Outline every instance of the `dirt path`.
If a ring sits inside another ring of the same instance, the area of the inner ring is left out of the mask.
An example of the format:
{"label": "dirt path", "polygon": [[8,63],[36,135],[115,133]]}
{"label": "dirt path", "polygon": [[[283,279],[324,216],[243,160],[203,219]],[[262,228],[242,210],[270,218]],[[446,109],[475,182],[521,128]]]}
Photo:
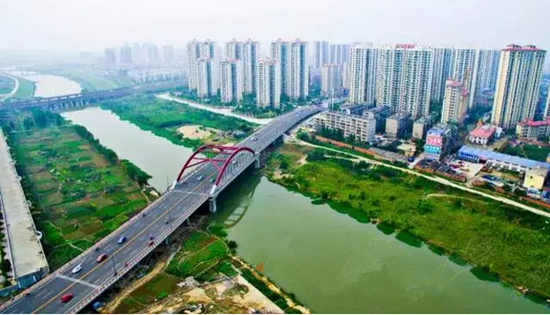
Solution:
{"label": "dirt path", "polygon": [[204,110],[227,116],[238,118],[243,120],[261,125],[264,125],[268,123],[273,119],[269,118],[257,118],[251,117],[244,115],[233,113],[231,109],[225,108],[218,108],[204,104],[197,103],[192,101],[177,97],[169,95],[168,93],[160,94],[156,95],[156,97],[159,98],[186,104],[192,107],[198,108]]}
{"label": "dirt path", "polygon": [[434,193],[426,195],[426,199],[434,197],[451,198],[456,198],[473,201],[476,202],[487,203],[483,201],[482,200],[460,196],[445,194],[437,193]]}
{"label": "dirt path", "polygon": [[501,196],[496,196],[463,186],[443,178],[426,175],[413,170],[407,169],[390,164],[366,158],[360,155],[346,152],[334,149],[319,145],[312,144],[293,137],[292,142],[308,146],[313,147],[348,155],[375,165],[381,165],[385,167],[397,170],[417,176],[448,186],[455,188],[474,194],[478,195],[510,205],[533,213],[545,217],[550,218],[550,212],[543,211]]}
{"label": "dirt path", "polygon": [[114,313],[118,307],[123,301],[125,299],[135,290],[141,286],[145,284],[151,280],[157,275],[163,271],[166,265],[166,261],[160,261],[150,272],[143,277],[135,281],[125,288],[119,293],[117,294],[115,298],[110,301],[104,307],[101,313],[110,313],[108,314]]}

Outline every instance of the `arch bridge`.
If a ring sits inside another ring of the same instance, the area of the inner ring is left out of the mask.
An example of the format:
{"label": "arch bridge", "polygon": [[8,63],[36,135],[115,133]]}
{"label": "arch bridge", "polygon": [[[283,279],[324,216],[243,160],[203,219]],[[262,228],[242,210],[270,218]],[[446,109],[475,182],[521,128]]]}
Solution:
{"label": "arch bridge", "polygon": [[[161,244],[196,211],[205,203],[209,202],[211,212],[216,211],[216,196],[246,169],[254,164],[258,165],[260,153],[299,123],[322,110],[318,107],[303,107],[276,118],[253,134],[234,146],[225,146],[207,145],[200,148],[187,159],[170,189],[138,214],[131,218],[120,227],[81,254],[16,297],[0,306],[0,313],[46,313],[51,314],[76,313],[92,302]],[[68,294],[72,295],[70,299],[60,300]]]}

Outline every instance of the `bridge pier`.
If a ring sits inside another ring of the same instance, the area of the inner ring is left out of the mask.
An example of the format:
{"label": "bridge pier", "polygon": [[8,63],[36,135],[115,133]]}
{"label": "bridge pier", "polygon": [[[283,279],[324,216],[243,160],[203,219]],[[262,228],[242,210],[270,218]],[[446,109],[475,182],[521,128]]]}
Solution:
{"label": "bridge pier", "polygon": [[211,198],[208,200],[209,204],[209,209],[210,213],[215,213],[217,210],[216,200],[215,198]]}
{"label": "bridge pier", "polygon": [[261,166],[260,158],[261,154],[260,153],[256,153],[254,162],[255,168],[255,169],[259,169]]}

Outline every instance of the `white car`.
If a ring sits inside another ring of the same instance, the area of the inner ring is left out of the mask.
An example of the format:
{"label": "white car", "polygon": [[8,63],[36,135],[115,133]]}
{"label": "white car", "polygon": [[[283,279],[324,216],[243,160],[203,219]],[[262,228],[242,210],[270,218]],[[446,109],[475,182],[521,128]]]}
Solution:
{"label": "white car", "polygon": [[72,273],[75,274],[76,274],[82,270],[82,267],[80,263],[79,265],[78,265],[74,268],[72,269]]}

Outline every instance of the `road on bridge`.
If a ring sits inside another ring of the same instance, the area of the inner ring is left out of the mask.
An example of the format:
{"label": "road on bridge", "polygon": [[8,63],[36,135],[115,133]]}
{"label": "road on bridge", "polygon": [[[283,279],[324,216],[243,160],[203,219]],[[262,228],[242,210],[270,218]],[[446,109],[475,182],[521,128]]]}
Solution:
{"label": "road on bridge", "polygon": [[[201,206],[209,199],[213,184],[210,179],[218,175],[218,170],[214,165],[205,163],[186,176],[172,189],[101,241],[0,308],[3,313],[76,313],[92,301],[146,256]],[[239,143],[238,147],[249,147],[257,153],[261,152],[284,133],[303,120],[322,110],[317,107],[304,107],[279,117]],[[217,190],[225,188],[231,181],[253,163],[257,157],[247,152],[237,155],[231,173],[224,175],[224,179]],[[69,293],[73,294],[73,298],[67,303],[61,303],[61,297]],[[95,262],[102,253],[109,256],[103,262]],[[77,266],[81,266],[81,270],[75,274],[72,270]],[[119,244],[120,237],[125,237],[126,241]],[[155,244],[149,246],[151,238]]]}

